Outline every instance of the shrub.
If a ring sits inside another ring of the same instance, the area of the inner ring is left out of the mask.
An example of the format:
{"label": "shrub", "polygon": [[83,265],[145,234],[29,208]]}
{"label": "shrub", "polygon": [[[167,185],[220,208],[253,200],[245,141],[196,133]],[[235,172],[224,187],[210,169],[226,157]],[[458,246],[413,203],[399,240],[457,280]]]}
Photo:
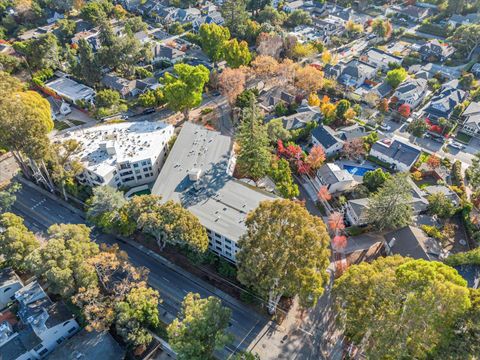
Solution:
{"label": "shrub", "polygon": [[465,252],[450,255],[446,260],[445,258],[445,263],[450,266],[456,266],[460,265],[469,264],[480,265],[480,248],[475,248],[475,249]]}

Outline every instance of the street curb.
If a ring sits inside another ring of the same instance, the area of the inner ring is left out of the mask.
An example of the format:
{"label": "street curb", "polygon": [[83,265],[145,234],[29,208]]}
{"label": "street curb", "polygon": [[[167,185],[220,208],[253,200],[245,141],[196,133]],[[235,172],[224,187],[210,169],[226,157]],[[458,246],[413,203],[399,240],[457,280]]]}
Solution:
{"label": "street curb", "polygon": [[[219,289],[199,278],[175,264],[171,262],[167,259],[153,251],[125,237],[117,235],[114,235],[118,240],[136,248],[136,249],[160,262],[171,269],[201,286],[223,300],[239,308],[246,308],[254,313],[254,311],[238,300]],[[18,181],[27,186],[34,189],[53,200],[60,203],[71,211],[86,219],[85,213],[71,205],[67,202],[26,179],[19,176]],[[257,318],[262,316],[257,313]]]}

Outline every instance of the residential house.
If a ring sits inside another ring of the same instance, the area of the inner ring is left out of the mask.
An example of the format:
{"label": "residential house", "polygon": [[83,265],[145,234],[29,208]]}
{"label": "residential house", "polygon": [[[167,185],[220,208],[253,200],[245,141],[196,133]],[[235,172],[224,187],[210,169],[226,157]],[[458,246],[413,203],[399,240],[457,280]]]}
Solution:
{"label": "residential house", "polygon": [[345,23],[353,19],[353,16],[354,12],[352,8],[348,7],[342,7],[335,4],[329,5],[331,4],[327,5],[327,9],[328,15],[337,19],[337,21]]}
{"label": "residential house", "polygon": [[371,92],[379,97],[380,99],[389,98],[391,93],[393,89],[390,84],[389,84],[385,81],[383,82],[378,84],[374,86],[371,90]]}
{"label": "residential house", "polygon": [[153,60],[154,62],[167,61],[173,64],[177,63],[185,58],[185,52],[174,47],[156,43],[152,48]]}
{"label": "residential house", "polygon": [[[0,271],[0,311],[4,309],[10,303],[15,299],[15,293],[23,287],[23,282],[11,268],[5,268]],[[3,231],[0,227],[0,233]]]}
{"label": "residential house", "polygon": [[331,163],[326,163],[317,170],[316,176],[320,184],[327,187],[329,193],[333,194],[342,192],[347,191],[355,187],[357,183],[353,177],[349,172],[345,170],[340,168],[337,164]]}
{"label": "residential house", "polygon": [[344,255],[348,265],[358,264],[362,262],[370,262],[376,259],[380,256],[384,256],[384,239],[381,234],[374,232],[367,232],[362,234],[353,236],[349,236],[346,246],[343,248],[335,251]]}
{"label": "residential house", "polygon": [[95,90],[83,84],[77,82],[67,77],[67,75],[64,75],[48,82],[44,85],[45,87],[64,99],[69,102],[74,104],[80,101],[88,102],[93,103],[95,95]]}
{"label": "residential house", "polygon": [[49,355],[48,360],[75,360],[79,359],[88,360],[121,360],[125,359],[126,352],[110,334],[106,331],[99,332],[97,331],[89,331],[82,329],[81,331],[58,347]]}
{"label": "residential house", "polygon": [[35,281],[20,289],[15,294],[16,305],[18,310],[14,313],[15,307],[5,313],[6,320],[0,324],[0,355],[2,360],[16,360],[41,359],[54,350],[61,343],[71,337],[78,331],[80,327],[72,314],[63,302],[53,302],[46,294],[38,283]]}
{"label": "residential house", "polygon": [[348,141],[359,138],[362,138],[368,135],[368,133],[365,128],[365,127],[360,125],[356,122],[355,124],[344,127],[341,128],[337,130],[337,136],[341,139],[345,141]]}
{"label": "residential house", "polygon": [[261,93],[258,98],[260,108],[267,112],[272,112],[278,104],[282,102],[288,106],[295,103],[295,96],[290,93],[282,87],[278,86]]}
{"label": "residential house", "polygon": [[421,149],[416,146],[412,145],[397,137],[392,138],[394,139],[387,138],[380,140],[373,144],[370,153],[370,155],[390,165],[391,168],[398,171],[409,171],[418,159],[421,153]]}
{"label": "residential house", "polygon": [[431,186],[427,186],[422,189],[426,194],[427,195],[432,195],[440,193],[444,195],[448,199],[456,206],[460,206],[460,198],[457,194],[457,193],[452,190],[448,187],[444,185],[429,185]]}
{"label": "residential house", "polygon": [[461,265],[453,266],[453,268],[455,268],[459,274],[461,276],[467,281],[467,285],[469,288],[478,289],[480,288],[480,265],[476,264],[463,264]]}
{"label": "residential house", "polygon": [[394,11],[400,16],[402,16],[411,20],[415,22],[420,23],[428,17],[430,16],[431,11],[427,8],[425,8],[413,5],[409,5],[405,6],[400,6]]}
{"label": "residential house", "polygon": [[416,108],[423,100],[428,89],[427,83],[428,84],[427,80],[420,78],[409,78],[401,83],[397,88],[392,96],[396,101],[397,105],[404,104],[408,104],[412,110],[413,109]]}
{"label": "residential house", "polygon": [[324,76],[331,79],[338,79],[341,75],[345,67],[345,64],[341,62],[338,63],[334,65],[328,64],[327,63],[324,67]]}
{"label": "residential house", "polygon": [[444,79],[449,80],[459,78],[461,75],[461,70],[456,67],[449,67],[437,64],[429,63],[425,65],[412,65],[408,70],[408,72],[415,75],[415,78],[419,78],[430,79],[437,76],[441,76]]}
{"label": "residential house", "polygon": [[321,114],[318,107],[312,107],[307,104],[304,104],[298,108],[296,113],[291,115],[281,117],[284,128],[288,130],[293,130],[303,128],[308,124],[313,121],[317,122],[321,119]]}
{"label": "residential house", "polygon": [[92,48],[93,52],[97,52],[101,46],[99,38],[99,33],[98,29],[94,28],[96,29],[86,30],[78,32],[72,37],[71,42],[74,45],[78,45],[81,40],[85,40],[89,43]]}
{"label": "residential house", "polygon": [[451,117],[455,107],[460,104],[466,99],[467,93],[461,89],[451,88],[449,87],[444,89],[441,93],[433,97],[430,102],[428,106],[424,109],[425,115],[430,121],[435,121],[442,117],[448,119]]}
{"label": "residential house", "polygon": [[455,51],[455,49],[449,45],[445,43],[441,43],[436,39],[429,41],[420,47],[419,52],[423,61],[433,62],[431,61],[443,62],[447,60]]}
{"label": "residential house", "polygon": [[286,13],[290,13],[296,10],[300,10],[304,5],[304,0],[295,0],[291,1],[288,1],[284,4],[283,9]]}
{"label": "residential house", "polygon": [[327,157],[337,154],[343,147],[344,141],[338,137],[337,133],[329,126],[321,124],[312,130],[311,136],[313,145],[317,145],[321,146],[325,153]]}
{"label": "residential house", "polygon": [[[358,199],[349,200],[344,206],[343,211],[345,215],[345,219],[350,226],[362,226],[368,224],[367,217],[367,211],[369,203],[369,198],[362,198]],[[411,187],[411,193],[412,197],[409,203],[411,205],[414,215],[418,215],[426,211],[428,206],[428,202],[425,198],[425,193],[409,178],[409,183]]]}
{"label": "residential house", "polygon": [[319,18],[313,18],[313,24],[315,31],[316,39],[320,40],[325,44],[330,44],[332,36],[341,36],[345,31],[345,24],[343,21],[339,21],[338,18],[330,16]]}
{"label": "residential house", "polygon": [[466,132],[466,133],[476,137],[480,136],[480,102],[471,102],[465,110],[462,115],[463,123],[463,127],[462,131]]}
{"label": "residential house", "polygon": [[340,76],[338,79],[338,82],[343,85],[348,87],[352,87],[356,88],[364,84],[366,80],[370,80],[374,78],[376,74],[376,68],[368,64],[358,60],[352,60],[348,63],[347,63]]}
{"label": "residential house", "polygon": [[361,61],[375,67],[377,70],[388,71],[391,67],[391,65],[401,65],[403,58],[395,56],[385,52],[382,50],[375,48],[370,48],[359,57]]}
{"label": "residential house", "polygon": [[101,84],[107,88],[114,90],[120,93],[120,95],[124,98],[137,95],[136,80],[129,80],[116,75],[111,73],[104,76],[101,80]]}
{"label": "residential house", "polygon": [[476,24],[480,23],[480,14],[478,13],[471,13],[469,14],[463,15],[457,14],[453,14],[448,21],[448,24],[452,26],[453,27],[464,25]]}
{"label": "residential house", "polygon": [[209,241],[209,249],[216,254],[234,263],[239,249],[237,243],[239,239],[246,231],[245,219],[248,213],[256,208],[261,201],[277,199],[274,195],[255,188],[233,178],[233,172],[236,160],[232,148],[232,138],[187,121],[183,126],[165,164],[152,189],[152,194],[160,195],[163,201],[173,201],[180,204],[196,216],[207,230]]}
{"label": "residential house", "polygon": [[438,261],[442,251],[442,248],[435,239],[429,237],[419,228],[412,226],[405,226],[405,227],[395,230],[384,235],[385,240],[384,244],[387,255],[398,255],[415,259]]}
{"label": "residential house", "polygon": [[54,120],[56,120],[65,116],[71,113],[72,111],[70,105],[62,99],[57,98],[50,95],[47,99],[50,105],[52,118]]}
{"label": "residential house", "polygon": [[82,146],[82,151],[75,156],[84,166],[83,172],[76,177],[80,183],[89,186],[99,186],[106,185],[116,188],[132,188],[149,184],[153,182],[159,173],[168,152],[168,142],[174,134],[174,126],[161,122],[143,122],[127,122],[103,125],[69,132],[58,137],[56,141],[64,141],[68,139],[77,140]]}
{"label": "residential house", "polygon": [[470,71],[471,71],[471,72],[476,78],[480,78],[480,63],[475,63],[472,67]]}

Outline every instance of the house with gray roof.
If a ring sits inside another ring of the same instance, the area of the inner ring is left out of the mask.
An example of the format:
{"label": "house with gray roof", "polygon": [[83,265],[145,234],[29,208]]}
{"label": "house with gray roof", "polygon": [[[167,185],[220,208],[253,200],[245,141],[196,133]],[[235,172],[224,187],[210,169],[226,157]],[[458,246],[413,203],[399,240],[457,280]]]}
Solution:
{"label": "house with gray roof", "polygon": [[471,72],[476,78],[480,78],[480,63],[475,63],[472,67],[470,71],[471,71]]}
{"label": "house with gray roof", "polygon": [[434,239],[429,237],[419,228],[412,226],[407,226],[385,234],[385,250],[388,255],[400,255],[404,257],[409,257],[414,259],[433,260],[431,261],[438,260],[442,250],[440,244]]}
{"label": "house with gray roof", "polygon": [[106,74],[101,80],[101,84],[107,88],[114,90],[120,93],[120,95],[124,98],[131,96],[135,96],[137,92],[136,89],[136,80],[129,80],[112,73],[110,74]]}
{"label": "house with gray roof", "polygon": [[296,113],[291,115],[281,117],[282,122],[285,129],[290,130],[300,129],[305,127],[308,124],[313,121],[317,122],[321,119],[321,114],[318,107],[313,107],[306,104],[304,104],[298,108]]}
{"label": "house with gray roof", "polygon": [[441,93],[433,97],[430,102],[428,106],[424,109],[425,115],[429,120],[435,121],[442,117],[448,119],[451,117],[455,107],[460,104],[466,99],[467,93],[460,89],[448,87],[442,90]]}
{"label": "house with gray roof", "polygon": [[338,82],[343,85],[349,87],[358,87],[362,85],[366,80],[370,80],[374,78],[376,74],[377,69],[373,66],[364,62],[357,60],[352,60],[348,63],[347,63],[340,76],[338,79]]}
{"label": "house with gray roof", "polygon": [[[10,268],[6,268],[1,270],[0,271],[0,310],[2,310],[10,303],[15,299],[15,295],[16,291],[17,291],[23,287],[23,282],[14,271]],[[0,234],[2,231],[0,228]]]}
{"label": "house with gray roof", "polygon": [[408,78],[398,86],[394,93],[392,97],[395,98],[398,105],[405,104],[409,105],[411,109],[415,108],[421,103],[425,96],[428,88],[426,79],[418,78]]}
{"label": "house with gray roof", "polygon": [[358,184],[357,183],[354,178],[349,172],[345,170],[340,168],[337,164],[331,163],[326,163],[320,167],[317,171],[316,176],[322,186],[326,186],[329,191],[329,193],[333,194],[348,191]]}
{"label": "house with gray roof", "polygon": [[480,23],[480,14],[478,13],[471,13],[469,14],[464,15],[458,14],[453,14],[448,21],[448,22],[451,26],[455,27],[463,25],[477,24]]}
{"label": "house with gray roof", "polygon": [[360,56],[360,60],[374,67],[378,70],[387,71],[390,69],[390,65],[393,64],[397,65],[401,65],[403,58],[392,55],[382,50],[375,48],[370,48]]}
{"label": "house with gray roof", "polygon": [[429,41],[420,47],[419,52],[421,57],[423,61],[427,61],[431,62],[434,61],[443,62],[452,56],[455,51],[455,49],[449,45],[445,43],[441,43],[436,39],[432,39],[434,40]]}
{"label": "house with gray roof", "polygon": [[409,171],[418,159],[421,153],[421,149],[416,146],[410,144],[395,136],[393,139],[387,138],[378,141],[371,147],[370,155],[378,159],[391,165],[391,169],[398,171]]}
{"label": "house with gray roof", "polygon": [[65,75],[52,80],[45,84],[45,88],[49,89],[67,101],[74,104],[78,102],[78,101],[93,102],[95,95],[95,90],[83,84],[77,82],[69,78]]}
{"label": "house with gray roof", "polygon": [[321,146],[327,156],[331,156],[339,152],[343,147],[344,142],[337,134],[332,128],[326,125],[321,124],[314,128],[311,134],[311,138],[313,145],[317,145]]}
{"label": "house with gray roof", "polygon": [[82,329],[81,331],[58,347],[54,352],[49,355],[48,360],[75,360],[79,359],[86,360],[121,360],[125,359],[126,352],[110,334],[107,330],[102,332],[94,331],[89,331]]}
{"label": "house with gray roof", "polygon": [[248,213],[256,208],[261,201],[273,200],[278,197],[235,179],[232,175],[235,165],[235,158],[232,148],[232,138],[190,122],[186,122],[183,127],[152,189],[152,194],[162,196],[162,201],[173,201],[179,203],[195,215],[206,229],[210,241],[209,248],[214,253],[223,257],[230,262],[235,262],[238,250],[237,241],[246,231],[245,219]]}
{"label": "house with gray roof", "polygon": [[16,306],[4,312],[6,320],[0,323],[0,359],[5,360],[15,360],[42,359],[64,341],[73,336],[79,329],[79,325],[72,314],[63,302],[53,302],[46,294],[38,282],[34,281],[15,292]]}
{"label": "house with gray roof", "polygon": [[476,137],[480,136],[480,102],[471,102],[467,108],[464,111],[461,118],[463,122],[462,125],[463,126],[462,131],[468,134]]}

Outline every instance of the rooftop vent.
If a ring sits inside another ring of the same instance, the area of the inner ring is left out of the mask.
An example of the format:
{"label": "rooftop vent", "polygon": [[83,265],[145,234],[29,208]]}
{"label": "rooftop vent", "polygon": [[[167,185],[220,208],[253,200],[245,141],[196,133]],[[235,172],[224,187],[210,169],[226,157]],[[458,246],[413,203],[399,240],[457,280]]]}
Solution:
{"label": "rooftop vent", "polygon": [[199,168],[192,168],[188,173],[189,179],[192,181],[198,181],[200,179],[201,173],[201,169]]}

